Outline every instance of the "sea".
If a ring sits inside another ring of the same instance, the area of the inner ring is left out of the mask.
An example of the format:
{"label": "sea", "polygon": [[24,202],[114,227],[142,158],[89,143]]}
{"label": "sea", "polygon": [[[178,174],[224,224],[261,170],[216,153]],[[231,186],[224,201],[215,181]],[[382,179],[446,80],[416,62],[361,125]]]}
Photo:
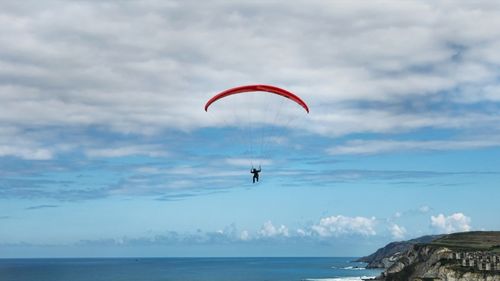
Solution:
{"label": "sea", "polygon": [[7,281],[343,281],[357,281],[376,276],[380,274],[380,270],[366,269],[364,263],[354,262],[355,258],[340,257],[324,258],[279,258],[274,258],[89,258],[81,259],[77,258],[65,259],[0,259],[0,281]]}

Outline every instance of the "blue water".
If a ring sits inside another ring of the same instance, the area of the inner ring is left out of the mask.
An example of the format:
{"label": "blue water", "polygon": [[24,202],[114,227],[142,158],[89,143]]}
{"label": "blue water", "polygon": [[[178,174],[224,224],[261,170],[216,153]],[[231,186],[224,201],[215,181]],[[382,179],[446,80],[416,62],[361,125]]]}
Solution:
{"label": "blue water", "polygon": [[363,269],[364,264],[351,261],[355,258],[136,258],[128,258],[114,259],[0,259],[0,281],[7,281],[267,281],[290,281],[313,280],[331,281],[336,280],[360,280],[360,276],[377,276],[381,271]]}

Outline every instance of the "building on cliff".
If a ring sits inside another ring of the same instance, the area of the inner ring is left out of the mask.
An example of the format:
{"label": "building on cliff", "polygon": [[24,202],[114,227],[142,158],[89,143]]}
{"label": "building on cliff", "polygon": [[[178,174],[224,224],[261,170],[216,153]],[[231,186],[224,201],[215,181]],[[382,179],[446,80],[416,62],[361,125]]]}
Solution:
{"label": "building on cliff", "polygon": [[451,253],[448,257],[448,259],[457,261],[463,267],[470,267],[480,271],[500,271],[500,256],[494,253],[488,252],[475,251],[473,252],[457,252]]}

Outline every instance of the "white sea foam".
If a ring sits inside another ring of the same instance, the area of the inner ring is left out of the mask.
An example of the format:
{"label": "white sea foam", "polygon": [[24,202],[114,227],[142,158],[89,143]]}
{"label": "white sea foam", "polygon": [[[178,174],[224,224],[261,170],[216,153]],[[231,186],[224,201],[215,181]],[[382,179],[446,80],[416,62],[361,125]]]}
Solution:
{"label": "white sea foam", "polygon": [[347,277],[329,278],[311,278],[305,279],[302,281],[361,281],[364,279],[368,279],[375,278],[375,276],[363,276],[361,277]]}
{"label": "white sea foam", "polygon": [[348,267],[344,267],[343,269],[352,270],[364,270],[367,268],[361,267],[347,266]]}
{"label": "white sea foam", "polygon": [[367,268],[363,267],[352,266],[342,267],[333,266],[330,268],[337,269],[352,270],[364,270]]}

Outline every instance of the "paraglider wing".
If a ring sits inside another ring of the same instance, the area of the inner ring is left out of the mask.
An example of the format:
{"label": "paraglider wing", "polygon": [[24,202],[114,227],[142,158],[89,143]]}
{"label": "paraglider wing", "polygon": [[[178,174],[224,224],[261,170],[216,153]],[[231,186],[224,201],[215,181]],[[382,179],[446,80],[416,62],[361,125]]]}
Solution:
{"label": "paraglider wing", "polygon": [[286,90],[274,86],[266,85],[249,85],[245,86],[242,86],[229,89],[222,92],[218,94],[213,97],[206,103],[205,107],[205,111],[207,111],[210,105],[216,101],[220,99],[231,95],[248,92],[257,92],[255,91],[267,92],[279,95],[289,99],[293,101],[298,104],[305,109],[307,113],[309,113],[309,109],[307,105],[301,98],[294,94]]}

